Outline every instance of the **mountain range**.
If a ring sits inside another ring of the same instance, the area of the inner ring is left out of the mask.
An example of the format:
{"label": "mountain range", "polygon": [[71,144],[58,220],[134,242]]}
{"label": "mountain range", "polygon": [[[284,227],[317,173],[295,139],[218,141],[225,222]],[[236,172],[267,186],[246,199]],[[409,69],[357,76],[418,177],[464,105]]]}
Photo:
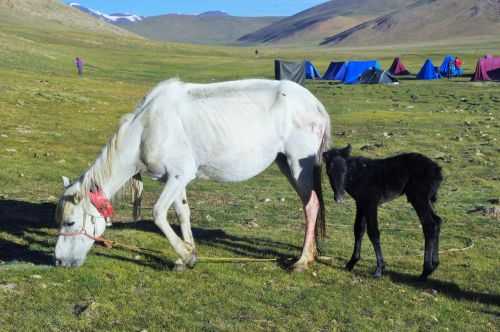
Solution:
{"label": "mountain range", "polygon": [[69,6],[95,17],[123,28],[137,34],[150,39],[164,41],[207,44],[227,44],[236,43],[241,36],[260,29],[273,23],[281,19],[283,17],[245,17],[233,16],[221,11],[209,11],[197,15],[169,14],[145,17],[132,14],[106,14],[94,9],[85,7],[78,3],[70,3]]}
{"label": "mountain range", "polygon": [[244,46],[265,44],[272,45],[287,45],[360,46],[401,44],[443,41],[453,39],[496,36],[500,26],[500,0],[331,0],[288,17],[237,17],[218,11],[209,12],[198,15],[188,15],[170,14],[146,17],[130,14],[105,14],[74,3],[71,6],[100,19],[141,36],[154,40],[210,44],[236,44]]}

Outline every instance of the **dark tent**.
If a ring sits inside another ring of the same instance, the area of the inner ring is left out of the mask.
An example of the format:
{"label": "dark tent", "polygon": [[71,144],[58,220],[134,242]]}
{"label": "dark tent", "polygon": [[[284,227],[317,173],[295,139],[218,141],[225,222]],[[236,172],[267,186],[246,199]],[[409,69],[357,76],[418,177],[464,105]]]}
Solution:
{"label": "dark tent", "polygon": [[303,85],[305,80],[305,61],[299,62],[295,62],[279,60],[275,60],[275,80],[288,80],[296,82]]}
{"label": "dark tent", "polygon": [[455,64],[455,60],[456,58],[450,55],[446,55],[439,69],[441,75],[445,77],[453,77],[460,76],[463,74],[463,70],[461,68],[457,68]]}
{"label": "dark tent", "polygon": [[322,78],[324,80],[342,80],[345,74],[346,64],[345,62],[331,62],[327,70]]}
{"label": "dark tent", "polygon": [[441,77],[438,68],[433,65],[431,59],[427,59],[426,61],[417,75],[417,79],[424,80],[431,80],[440,79]]}
{"label": "dark tent", "polygon": [[321,76],[318,70],[310,61],[306,60],[305,63],[305,69],[306,79],[321,79]]}
{"label": "dark tent", "polygon": [[398,80],[387,71],[384,71],[380,69],[375,68],[371,68],[363,72],[363,73],[359,79],[359,84],[399,84]]}
{"label": "dark tent", "polygon": [[406,68],[402,62],[399,57],[396,57],[393,62],[389,70],[388,70],[390,74],[397,76],[400,75],[410,75],[410,73]]}
{"label": "dark tent", "polygon": [[375,60],[369,60],[365,61],[351,61],[347,62],[344,76],[341,81],[346,84],[355,84],[358,82],[359,78],[364,71],[371,68],[375,68],[380,69],[380,64]]}
{"label": "dark tent", "polygon": [[485,56],[485,57],[479,59],[477,63],[475,72],[473,76],[472,81],[490,81],[488,80],[500,81],[500,57]]}

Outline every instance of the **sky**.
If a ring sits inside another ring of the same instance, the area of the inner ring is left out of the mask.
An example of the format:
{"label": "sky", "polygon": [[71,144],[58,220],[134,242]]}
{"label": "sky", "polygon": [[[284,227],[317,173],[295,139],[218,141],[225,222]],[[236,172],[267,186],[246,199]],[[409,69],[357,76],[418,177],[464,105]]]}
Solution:
{"label": "sky", "polygon": [[76,2],[86,7],[101,11],[108,14],[113,13],[128,13],[146,16],[158,15],[170,13],[187,14],[197,14],[208,11],[217,10],[223,11],[236,16],[288,16],[326,1],[327,0],[144,0],[140,1],[134,0],[75,0],[73,1],[65,0],[64,3]]}

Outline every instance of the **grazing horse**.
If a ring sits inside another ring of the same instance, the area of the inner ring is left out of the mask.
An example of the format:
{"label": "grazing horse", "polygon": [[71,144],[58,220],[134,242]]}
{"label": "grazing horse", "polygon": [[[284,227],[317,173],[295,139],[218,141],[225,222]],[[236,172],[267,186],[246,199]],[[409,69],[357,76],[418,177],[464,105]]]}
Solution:
{"label": "grazing horse", "polygon": [[[105,230],[104,218],[112,214],[111,198],[135,174],[144,173],[166,184],[153,208],[154,222],[162,231],[180,258],[176,262],[176,268],[193,267],[196,261],[195,245],[190,224],[190,211],[186,196],[186,187],[195,177],[225,182],[243,181],[259,174],[275,161],[281,170],[286,175],[302,201],[305,214],[305,235],[302,253],[293,268],[298,271],[305,270],[317,255],[316,236],[324,234],[324,209],[321,192],[321,169],[322,153],[326,151],[330,140],[330,118],[323,105],[306,89],[290,81],[248,80],[208,84],[192,84],[173,79],[159,84],[144,98],[133,113],[124,116],[118,129],[90,168],[73,184],[65,182],[65,190],[59,202],[56,217],[61,226],[55,250],[56,265],[69,266],[81,266],[94,242]],[[167,210],[173,204],[180,221],[182,238],[177,235],[167,221]]]}
{"label": "grazing horse", "polygon": [[425,156],[415,153],[402,154],[384,159],[371,159],[360,157],[350,157],[351,147],[350,145],[343,149],[332,149],[324,154],[327,172],[334,194],[335,201],[341,202],[346,191],[356,202],[356,215],[354,228],[355,244],[352,257],[345,267],[351,271],[360,258],[361,243],[366,227],[376,254],[377,266],[374,276],[378,277],[382,276],[385,265],[381,249],[377,215],[378,206],[394,199],[404,194],[416,211],[421,222],[425,240],[425,247],[423,271],[419,279],[424,280],[437,268],[439,262],[439,238],[442,219],[434,212],[432,204],[437,201],[437,192],[443,179],[440,166]]}

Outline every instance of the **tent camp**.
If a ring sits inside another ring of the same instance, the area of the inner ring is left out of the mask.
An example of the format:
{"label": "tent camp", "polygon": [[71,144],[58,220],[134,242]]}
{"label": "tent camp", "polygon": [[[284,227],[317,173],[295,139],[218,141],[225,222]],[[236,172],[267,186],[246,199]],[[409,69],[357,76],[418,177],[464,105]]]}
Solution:
{"label": "tent camp", "polygon": [[364,73],[360,76],[358,84],[399,84],[398,80],[387,71],[384,71],[380,69],[375,68],[371,68],[363,72]]}
{"label": "tent camp", "polygon": [[349,61],[346,65],[344,77],[341,79],[343,83],[348,84],[354,84],[358,83],[358,81],[362,73],[368,69],[373,68],[381,69],[381,67],[377,60],[369,60],[367,61]]}
{"label": "tent camp", "polygon": [[391,66],[388,71],[389,71],[389,73],[395,76],[402,75],[410,75],[410,73],[406,68],[402,62],[399,57],[396,57],[393,62]]}
{"label": "tent camp", "polygon": [[296,82],[302,85],[304,83],[306,74],[305,71],[305,61],[299,62],[295,62],[279,60],[275,60],[275,80],[288,80]]}
{"label": "tent camp", "polygon": [[486,56],[479,59],[477,63],[475,72],[472,78],[472,81],[490,81],[488,80],[500,81],[500,57]]}
{"label": "tent camp", "polygon": [[321,79],[326,80],[342,80],[345,74],[346,63],[344,62],[331,62],[327,70]]}
{"label": "tent camp", "polygon": [[439,69],[433,65],[431,59],[427,59],[417,75],[417,79],[424,80],[432,80],[439,79],[441,78],[441,74],[439,73]]}
{"label": "tent camp", "polygon": [[446,55],[439,69],[440,74],[445,77],[453,77],[460,76],[463,74],[463,70],[461,68],[457,68],[455,64],[456,57],[450,55]]}
{"label": "tent camp", "polygon": [[304,64],[305,64],[305,71],[306,79],[321,79],[321,76],[318,70],[310,61],[306,60]]}

